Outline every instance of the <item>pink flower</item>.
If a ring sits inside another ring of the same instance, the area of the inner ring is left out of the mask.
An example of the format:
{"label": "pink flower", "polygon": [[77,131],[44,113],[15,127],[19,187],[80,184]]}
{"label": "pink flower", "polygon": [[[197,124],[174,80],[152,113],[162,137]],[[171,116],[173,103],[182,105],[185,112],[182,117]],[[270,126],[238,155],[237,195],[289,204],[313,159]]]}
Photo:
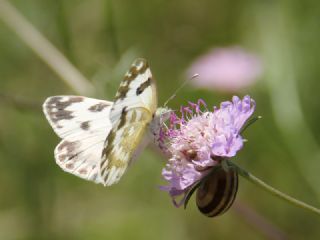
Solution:
{"label": "pink flower", "polygon": [[191,82],[195,85],[194,86],[202,88],[209,88],[222,91],[235,91],[240,90],[253,84],[261,74],[262,70],[261,63],[257,56],[249,53],[239,47],[233,47],[229,48],[221,48],[213,49],[206,54],[202,56],[194,62],[187,72],[189,78],[195,74],[199,74],[200,75]]}
{"label": "pink flower", "polygon": [[170,158],[168,163],[162,172],[164,179],[168,181],[168,185],[160,188],[163,190],[168,191],[176,206],[181,206],[184,202],[184,198],[178,203],[176,198],[187,194],[190,189],[205,176],[210,172],[211,168],[220,164],[222,159],[234,157],[239,150],[243,147],[243,139],[240,135],[240,131],[255,109],[255,103],[249,96],[245,96],[242,100],[234,95],[232,102],[222,102],[219,108],[214,107],[212,112],[208,111],[203,100],[199,100],[197,104],[190,102],[187,107],[181,107],[181,117],[172,112],[168,127],[162,127],[160,137],[164,151],[169,154]]}

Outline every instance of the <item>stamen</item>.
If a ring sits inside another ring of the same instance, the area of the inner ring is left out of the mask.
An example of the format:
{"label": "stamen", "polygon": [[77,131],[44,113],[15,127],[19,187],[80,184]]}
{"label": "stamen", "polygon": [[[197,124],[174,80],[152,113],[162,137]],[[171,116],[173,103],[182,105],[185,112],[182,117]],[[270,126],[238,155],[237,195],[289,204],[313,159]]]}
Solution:
{"label": "stamen", "polygon": [[202,108],[203,106],[205,110],[208,111],[207,106],[204,100],[200,99],[198,101],[199,110],[200,109],[202,104]]}
{"label": "stamen", "polygon": [[195,110],[196,112],[197,114],[198,112],[198,105],[192,102],[188,101],[189,106]]}
{"label": "stamen", "polygon": [[185,114],[186,120],[189,121],[193,116],[193,111],[187,106],[183,108],[183,110]]}
{"label": "stamen", "polygon": [[184,107],[183,104],[180,108],[181,118],[181,122],[184,122],[184,110],[183,112]]}

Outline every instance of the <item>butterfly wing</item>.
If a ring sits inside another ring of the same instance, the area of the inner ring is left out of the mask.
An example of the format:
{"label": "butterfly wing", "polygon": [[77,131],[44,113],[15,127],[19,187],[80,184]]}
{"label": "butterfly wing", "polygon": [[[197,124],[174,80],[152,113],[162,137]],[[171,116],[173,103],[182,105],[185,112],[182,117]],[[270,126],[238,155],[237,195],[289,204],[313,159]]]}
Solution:
{"label": "butterfly wing", "polygon": [[55,158],[58,165],[65,171],[85,179],[93,181],[97,183],[101,183],[100,170],[101,155],[106,137],[110,131],[112,126],[109,118],[112,102],[77,96],[54,96],[47,99],[43,105],[43,110],[47,119],[56,133],[62,140],[55,149]]}
{"label": "butterfly wing", "polygon": [[148,125],[151,122],[157,106],[157,97],[155,83],[146,60],[142,59],[137,59],[126,74],[117,92],[115,100],[110,112],[110,117],[112,128],[106,139],[102,153],[101,170],[101,177],[104,185],[111,185],[117,183],[126,170],[131,160],[137,151],[139,146],[141,143]]}

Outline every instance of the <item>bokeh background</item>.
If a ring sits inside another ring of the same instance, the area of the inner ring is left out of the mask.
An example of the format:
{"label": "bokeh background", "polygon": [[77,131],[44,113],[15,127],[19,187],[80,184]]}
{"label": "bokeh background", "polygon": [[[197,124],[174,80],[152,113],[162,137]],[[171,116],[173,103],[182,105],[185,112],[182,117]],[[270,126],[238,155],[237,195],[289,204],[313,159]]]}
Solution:
{"label": "bokeh background", "polygon": [[[306,210],[295,207],[263,191],[242,178],[236,203],[225,215],[212,219],[201,216],[192,199],[187,210],[174,208],[167,193],[159,191],[158,186],[164,184],[160,172],[166,161],[151,148],[147,148],[117,185],[107,188],[85,181],[64,172],[54,163],[53,150],[59,140],[50,127],[41,111],[41,105],[47,96],[66,94],[80,94],[62,80],[45,61],[41,60],[7,22],[15,9],[7,9],[9,2],[65,56],[95,86],[95,91],[86,95],[99,98],[112,99],[123,76],[133,60],[138,57],[147,57],[157,82],[159,94],[159,105],[163,104],[186,79],[191,65],[203,55],[217,48],[236,48],[253,55],[259,64],[259,70],[249,84],[232,89],[219,88],[207,81],[208,87],[196,87],[201,75],[185,86],[168,105],[175,110],[182,104],[202,98],[210,105],[217,105],[235,95],[243,96],[249,93],[257,102],[256,114],[264,117],[247,130],[243,136],[249,141],[234,161],[268,183],[289,194],[316,206],[320,207],[320,112],[319,92],[320,88],[320,53],[319,42],[320,2],[315,0],[299,1],[295,0],[265,1],[180,0],[176,1],[72,0],[18,0],[8,1],[0,0],[0,239],[175,239],[320,239],[320,218]],[[35,44],[40,52],[47,52],[39,44]],[[224,71],[233,72],[234,63]],[[28,37],[34,33],[26,31]]]}

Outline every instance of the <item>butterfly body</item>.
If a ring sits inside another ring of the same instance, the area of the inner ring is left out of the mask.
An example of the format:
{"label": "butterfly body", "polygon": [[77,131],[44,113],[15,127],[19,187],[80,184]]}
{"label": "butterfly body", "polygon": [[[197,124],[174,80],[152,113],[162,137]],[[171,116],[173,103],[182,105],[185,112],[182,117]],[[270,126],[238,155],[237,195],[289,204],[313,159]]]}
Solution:
{"label": "butterfly body", "polygon": [[149,126],[156,127],[160,122],[161,117],[156,109],[157,105],[157,98],[156,85],[146,60],[142,59],[136,59],[121,83],[113,102],[78,96],[58,96],[50,97],[43,103],[43,109],[47,119],[57,134],[62,140],[55,149],[55,158],[58,165],[65,171],[73,174],[85,179],[108,186],[118,182],[126,170],[130,163],[147,144],[149,140],[146,133],[156,130]]}

